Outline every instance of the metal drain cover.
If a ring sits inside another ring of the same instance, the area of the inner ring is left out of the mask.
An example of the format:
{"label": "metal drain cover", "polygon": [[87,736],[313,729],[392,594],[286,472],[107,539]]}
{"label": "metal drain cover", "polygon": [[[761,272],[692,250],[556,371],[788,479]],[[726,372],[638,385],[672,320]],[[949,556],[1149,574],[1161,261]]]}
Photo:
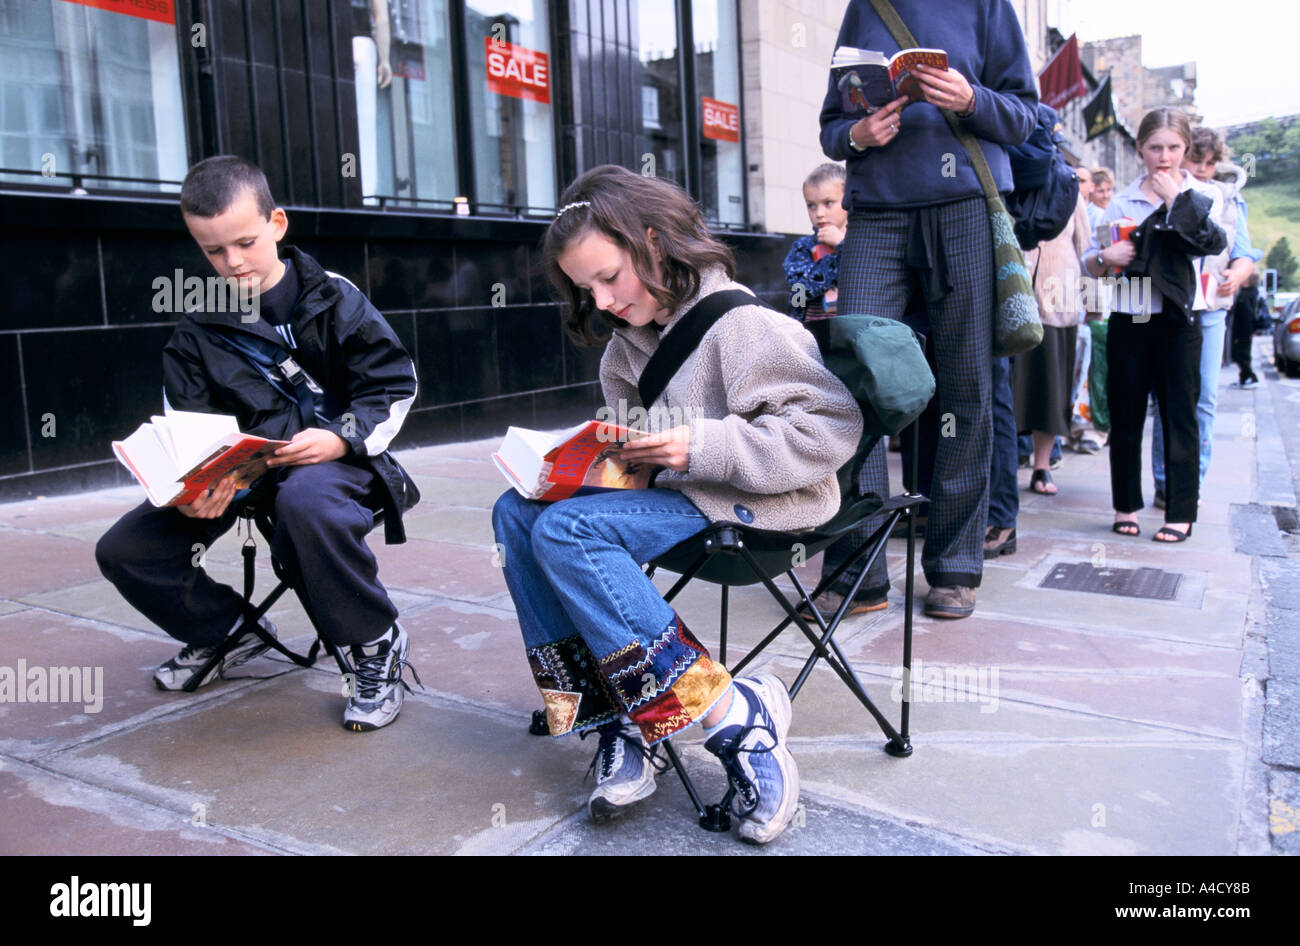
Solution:
{"label": "metal drain cover", "polygon": [[1079,591],[1125,597],[1174,601],[1182,575],[1148,567],[1135,568],[1101,568],[1086,563],[1058,563],[1037,587],[1069,591]]}

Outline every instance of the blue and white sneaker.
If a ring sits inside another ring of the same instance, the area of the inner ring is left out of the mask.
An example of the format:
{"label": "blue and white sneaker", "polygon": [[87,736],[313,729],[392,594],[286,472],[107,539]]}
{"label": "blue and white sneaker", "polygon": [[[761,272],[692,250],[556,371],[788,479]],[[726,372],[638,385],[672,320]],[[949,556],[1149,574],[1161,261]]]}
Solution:
{"label": "blue and white sneaker", "polygon": [[589,815],[594,822],[604,822],[618,816],[631,805],[652,795],[656,789],[654,760],[637,725],[630,721],[608,723],[594,731],[600,735],[599,746],[588,773],[595,771],[597,783],[588,801]]}
{"label": "blue and white sneaker", "polygon": [[797,767],[785,744],[792,714],[788,693],[782,681],[773,674],[765,673],[752,678],[734,679],[733,684],[736,697],[745,699],[749,707],[744,725],[732,725],[712,735],[704,745],[722,761],[735,795],[732,812],[741,820],[739,831],[742,840],[764,845],[779,836],[795,816],[798,804],[799,784]]}
{"label": "blue and white sneaker", "polygon": [[397,718],[404,700],[404,692],[410,689],[402,678],[403,667],[410,668],[417,684],[421,684],[418,675],[408,661],[409,639],[400,625],[394,624],[381,638],[364,645],[354,645],[350,648],[355,674],[343,716],[344,728],[356,732],[371,731],[389,725]]}

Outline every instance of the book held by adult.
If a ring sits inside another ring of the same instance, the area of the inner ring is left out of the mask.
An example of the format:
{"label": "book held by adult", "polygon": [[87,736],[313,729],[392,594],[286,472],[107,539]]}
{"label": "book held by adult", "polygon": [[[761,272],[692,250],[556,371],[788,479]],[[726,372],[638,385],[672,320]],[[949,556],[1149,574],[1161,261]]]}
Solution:
{"label": "book held by adult", "polygon": [[841,96],[841,107],[845,116],[858,118],[868,115],[897,98],[905,96],[916,102],[923,99],[918,78],[914,71],[917,64],[924,64],[942,70],[948,70],[948,56],[945,50],[925,48],[908,48],[888,57],[881,52],[842,46],[836,49],[831,62],[831,73]]}
{"label": "book held by adult", "polygon": [[492,461],[514,489],[527,499],[551,501],[615,489],[647,488],[652,467],[646,464],[629,464],[620,458],[622,444],[642,433],[619,425],[593,420],[556,434],[514,427],[510,427],[498,451],[492,454]]}
{"label": "book held by adult", "polygon": [[116,456],[144,488],[151,503],[157,507],[191,504],[228,475],[234,474],[238,487],[244,488],[265,471],[267,458],[289,441],[273,440],[241,433],[233,416],[180,411],[174,411],[165,416],[154,416],[124,440],[112,442],[112,447]]}

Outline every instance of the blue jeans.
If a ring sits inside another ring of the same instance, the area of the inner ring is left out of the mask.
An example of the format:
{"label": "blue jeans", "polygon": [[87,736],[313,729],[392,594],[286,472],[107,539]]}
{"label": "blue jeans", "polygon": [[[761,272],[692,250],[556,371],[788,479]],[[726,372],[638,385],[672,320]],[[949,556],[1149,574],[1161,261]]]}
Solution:
{"label": "blue jeans", "polygon": [[[1196,407],[1199,436],[1199,484],[1203,485],[1211,460],[1214,422],[1216,414],[1219,373],[1222,363],[1226,322],[1226,309],[1200,312],[1202,343],[1200,366],[1200,392]],[[1164,437],[1158,410],[1153,421],[1152,453],[1152,472],[1157,490],[1165,491]]]}
{"label": "blue jeans", "polygon": [[643,572],[642,565],[703,530],[710,522],[681,492],[667,489],[612,491],[547,504],[523,499],[511,489],[500,497],[493,508],[493,524],[508,588],[514,601],[531,669],[542,693],[553,736],[598,726],[628,713],[651,745],[705,716],[731,683],[726,670],[713,662]]}
{"label": "blue jeans", "polygon": [[1018,466],[1016,424],[1012,394],[1011,377],[1013,360],[1008,358],[992,358],[993,443],[989,491],[988,525],[1004,529],[1016,527],[1019,509],[1019,499],[1017,475]]}

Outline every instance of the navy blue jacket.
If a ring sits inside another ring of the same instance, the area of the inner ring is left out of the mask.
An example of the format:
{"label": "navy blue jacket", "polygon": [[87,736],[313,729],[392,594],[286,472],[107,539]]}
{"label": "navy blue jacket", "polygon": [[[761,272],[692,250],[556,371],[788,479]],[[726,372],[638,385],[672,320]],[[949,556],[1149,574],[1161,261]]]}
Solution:
{"label": "navy blue jacket", "polygon": [[[975,92],[975,110],[962,124],[979,141],[1000,192],[1009,193],[1014,187],[1005,147],[1022,144],[1036,124],[1037,81],[1028,57],[1021,24],[1008,0],[893,0],[894,7],[921,47],[946,50],[950,66],[963,74]],[[887,145],[860,153],[848,147],[849,129],[857,119],[843,116],[839,90],[828,76],[828,90],[820,117],[822,149],[831,159],[848,161],[844,206],[851,211],[936,205],[983,194],[967,153],[952,132],[939,109],[925,102],[911,102],[901,113],[900,134]],[[901,49],[868,0],[850,0],[836,44],[880,51],[889,56]]]}
{"label": "navy blue jacket", "polygon": [[[302,289],[289,324],[296,346],[292,356],[342,408],[339,417],[321,425],[346,441],[353,461],[369,466],[381,479],[386,541],[391,544],[405,540],[400,514],[418,501],[418,490],[388,450],[417,394],[417,382],[413,362],[384,318],[357,287],[343,277],[324,271],[314,259],[293,247],[283,248],[284,263],[295,267]],[[242,431],[271,439],[289,440],[303,428],[297,402],[276,390],[247,358],[212,335],[244,333],[285,348],[285,339],[263,318],[244,323],[240,312],[186,312],[163,351],[164,398],[170,409],[234,415]]]}

